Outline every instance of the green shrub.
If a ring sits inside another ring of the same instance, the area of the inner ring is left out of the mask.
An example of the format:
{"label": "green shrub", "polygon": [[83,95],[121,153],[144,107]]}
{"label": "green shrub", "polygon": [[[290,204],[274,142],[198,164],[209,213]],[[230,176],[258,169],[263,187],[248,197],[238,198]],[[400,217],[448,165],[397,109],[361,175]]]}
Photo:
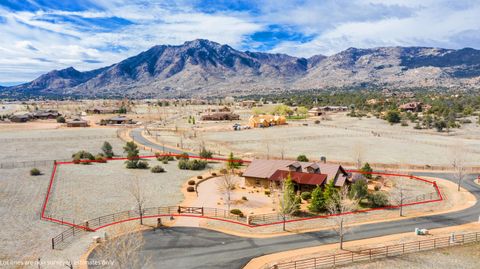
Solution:
{"label": "green shrub", "polygon": [[234,215],[236,215],[240,217],[243,217],[244,216],[243,212],[239,209],[234,209],[230,210],[230,213]]}
{"label": "green shrub", "polygon": [[310,200],[311,198],[311,193],[306,191],[307,192],[302,192],[301,194],[301,198],[306,201]]}
{"label": "green shrub", "polygon": [[62,116],[58,116],[56,119],[57,123],[65,123],[66,121],[64,117]]}
{"label": "green shrub", "polygon": [[188,153],[184,152],[183,153],[177,156],[176,155],[177,160],[188,160],[189,158],[189,157]]}
{"label": "green shrub", "polygon": [[305,156],[307,155],[302,155],[304,154],[300,155],[297,157],[297,161],[303,162],[307,162],[310,160]]}
{"label": "green shrub", "polygon": [[149,168],[149,164],[145,161],[139,161],[136,166],[139,169],[147,169]]}
{"label": "green shrub", "polygon": [[374,207],[383,207],[389,205],[388,198],[386,194],[384,192],[376,191],[368,196],[368,198],[373,208]]}
{"label": "green shrub", "polygon": [[102,150],[104,155],[108,158],[112,158],[114,155],[114,153],[112,149],[113,149],[110,143],[106,141],[105,141],[102,146],[101,150]]}
{"label": "green shrub", "polygon": [[95,161],[99,162],[100,163],[105,163],[107,162],[107,158],[102,154],[97,154],[95,157]]}
{"label": "green shrub", "polygon": [[209,159],[213,157],[213,152],[210,151],[205,148],[202,148],[202,149],[199,154],[200,157],[205,159]]}
{"label": "green shrub", "polygon": [[137,163],[134,161],[130,160],[125,162],[126,164],[126,168],[129,169],[136,169],[137,167]]}
{"label": "green shrub", "polygon": [[206,161],[198,160],[197,159],[191,160],[181,159],[178,164],[179,169],[186,170],[201,170],[206,168],[207,164],[207,162]]}
{"label": "green shrub", "polygon": [[161,173],[165,172],[165,170],[162,166],[158,165],[157,165],[151,168],[151,170],[152,173]]}
{"label": "green shrub", "polygon": [[168,164],[169,160],[168,162],[168,159],[165,159],[163,160],[162,161],[163,164]]}
{"label": "green shrub", "polygon": [[195,185],[196,181],[195,183],[195,180],[189,180],[188,183],[188,185]]}
{"label": "green shrub", "polygon": [[195,188],[193,186],[189,186],[188,188],[187,186],[187,192],[195,192]]}
{"label": "green shrub", "polygon": [[40,170],[36,168],[32,168],[30,171],[30,175],[32,176],[36,176],[41,175],[41,171]]}

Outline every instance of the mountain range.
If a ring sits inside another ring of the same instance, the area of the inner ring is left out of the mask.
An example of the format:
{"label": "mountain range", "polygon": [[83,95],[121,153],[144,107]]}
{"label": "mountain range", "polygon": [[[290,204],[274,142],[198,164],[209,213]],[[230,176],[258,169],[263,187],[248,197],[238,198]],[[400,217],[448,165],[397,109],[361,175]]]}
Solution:
{"label": "mountain range", "polygon": [[94,70],[83,72],[77,70],[72,67],[47,73],[28,83],[15,86],[0,88],[0,96],[7,97],[34,96],[73,96],[90,98],[99,97],[164,97],[223,96],[287,90],[315,89],[352,87],[411,88],[423,87],[430,88],[438,87],[447,88],[480,88],[480,51],[470,48],[456,50],[424,47],[385,47],[366,49],[351,48],[330,56],[317,55],[307,58],[294,57],[284,54],[277,54],[236,50],[229,46],[202,39],[197,39],[177,46],[159,45],[113,65]]}

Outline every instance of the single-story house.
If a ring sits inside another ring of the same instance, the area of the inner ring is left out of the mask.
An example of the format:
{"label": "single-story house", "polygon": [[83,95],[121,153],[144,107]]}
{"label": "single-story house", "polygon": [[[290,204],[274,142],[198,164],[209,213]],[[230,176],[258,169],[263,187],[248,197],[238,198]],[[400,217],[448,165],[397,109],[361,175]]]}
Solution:
{"label": "single-story house", "polygon": [[336,187],[341,187],[352,182],[351,177],[341,165],[335,164],[330,164],[314,162],[301,162],[289,160],[253,160],[249,165],[243,174],[246,186],[254,186],[266,188],[275,187],[280,187],[283,180],[289,175],[296,184],[297,189],[301,191],[310,191],[318,185],[323,186],[333,180]]}
{"label": "single-story house", "polygon": [[208,121],[212,121],[231,120],[239,120],[240,118],[241,117],[237,114],[236,114],[229,112],[217,112],[219,113],[215,113],[204,115],[201,118],[201,120]]}
{"label": "single-story house", "polygon": [[319,107],[315,107],[311,109],[308,112],[308,116],[313,117],[317,116],[321,116],[323,113],[323,112]]}
{"label": "single-story house", "polygon": [[108,119],[106,119],[106,124],[132,124],[134,123],[133,120],[124,116],[116,116]]}
{"label": "single-story house", "polygon": [[408,102],[410,103],[406,103],[399,106],[400,110],[404,111],[417,112],[428,111],[431,107],[431,106],[427,104],[423,104],[422,102]]}
{"label": "single-story house", "polygon": [[244,107],[248,107],[249,108],[257,106],[257,101],[251,100],[245,100],[240,102],[240,106]]}
{"label": "single-story house", "polygon": [[97,106],[92,108],[86,109],[86,112],[90,114],[112,114],[119,113],[120,109],[121,108],[115,107],[101,107]]}
{"label": "single-story house", "polygon": [[88,127],[88,122],[80,118],[72,118],[74,119],[70,119],[66,120],[66,123],[67,127]]}
{"label": "single-story house", "polygon": [[250,116],[248,125],[252,128],[264,127],[268,127],[278,125],[282,125],[287,124],[286,119],[284,116],[270,115],[260,115],[256,116]]}
{"label": "single-story house", "polygon": [[33,113],[33,117],[39,119],[55,119],[61,115],[57,110],[40,110]]}
{"label": "single-story house", "polygon": [[9,119],[11,122],[15,122],[19,123],[26,122],[32,119],[32,115],[28,113],[24,114],[19,114],[10,116]]}

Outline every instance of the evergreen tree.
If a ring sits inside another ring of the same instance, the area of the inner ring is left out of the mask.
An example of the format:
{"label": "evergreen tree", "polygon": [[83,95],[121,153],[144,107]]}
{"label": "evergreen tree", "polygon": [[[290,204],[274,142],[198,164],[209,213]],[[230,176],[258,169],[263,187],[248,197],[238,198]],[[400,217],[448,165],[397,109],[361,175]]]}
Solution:
{"label": "evergreen tree", "polygon": [[334,184],[334,180],[333,179],[328,183],[326,184],[325,189],[323,194],[324,200],[325,205],[335,198],[338,192]]}
{"label": "evergreen tree", "polygon": [[105,141],[103,144],[101,149],[106,157],[108,158],[112,158],[114,155],[111,144],[109,142]]}
{"label": "evergreen tree", "polygon": [[132,141],[129,142],[128,141],[124,147],[124,152],[127,153],[127,159],[128,159],[125,163],[127,164],[127,168],[137,168],[139,160],[139,151],[137,145]]}
{"label": "evergreen tree", "polygon": [[324,195],[322,189],[318,184],[317,186],[313,191],[311,196],[311,202],[308,208],[310,211],[315,212],[320,212],[324,210],[325,208],[325,204]]}
{"label": "evergreen tree", "polygon": [[368,179],[372,179],[372,174],[370,173],[374,171],[373,170],[369,164],[368,162],[366,163],[365,163],[363,167],[360,170],[360,171],[365,172],[364,177]]}

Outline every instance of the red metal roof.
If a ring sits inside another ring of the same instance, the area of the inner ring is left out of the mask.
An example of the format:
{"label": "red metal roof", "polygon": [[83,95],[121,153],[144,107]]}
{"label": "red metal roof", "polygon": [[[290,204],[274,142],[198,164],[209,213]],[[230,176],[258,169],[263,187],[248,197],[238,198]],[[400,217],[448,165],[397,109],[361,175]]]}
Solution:
{"label": "red metal roof", "polygon": [[299,184],[310,185],[321,185],[325,182],[327,178],[327,174],[306,173],[281,170],[277,170],[269,179],[275,181],[283,181],[290,174],[292,181],[293,181]]}

